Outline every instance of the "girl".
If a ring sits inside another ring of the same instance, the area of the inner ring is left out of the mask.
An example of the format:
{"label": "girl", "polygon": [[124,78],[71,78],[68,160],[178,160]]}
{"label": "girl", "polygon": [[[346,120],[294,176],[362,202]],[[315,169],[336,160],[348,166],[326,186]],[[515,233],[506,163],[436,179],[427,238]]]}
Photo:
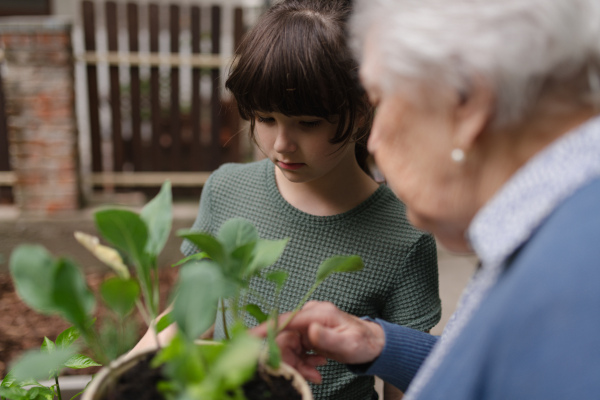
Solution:
{"label": "girl", "polygon": [[[250,134],[267,159],[245,164],[225,164],[212,174],[202,191],[199,212],[192,229],[215,233],[223,223],[233,217],[245,217],[256,226],[261,237],[269,239],[291,238],[283,255],[273,268],[287,270],[290,275],[282,294],[281,312],[291,310],[314,281],[317,267],[325,259],[336,254],[359,254],[364,261],[365,269],[358,273],[337,275],[326,280],[313,295],[313,299],[330,301],[351,314],[383,318],[391,322],[429,331],[439,321],[441,310],[438,289],[436,249],[433,237],[415,229],[406,220],[404,206],[385,185],[378,185],[366,171],[366,143],[374,112],[358,83],[357,65],[345,43],[346,21],[351,11],[348,0],[287,0],[274,5],[244,37],[226,85],[236,99],[242,117],[250,122]],[[314,399],[377,399],[372,377],[352,375],[342,364],[331,362],[321,368],[323,383],[313,387]],[[271,288],[258,281],[251,283],[253,290],[264,295],[271,293]],[[214,335],[217,340],[224,336],[221,318],[216,319]],[[199,251],[190,243],[185,241],[181,249],[186,256]],[[256,321],[248,317],[248,325],[256,325]]]}

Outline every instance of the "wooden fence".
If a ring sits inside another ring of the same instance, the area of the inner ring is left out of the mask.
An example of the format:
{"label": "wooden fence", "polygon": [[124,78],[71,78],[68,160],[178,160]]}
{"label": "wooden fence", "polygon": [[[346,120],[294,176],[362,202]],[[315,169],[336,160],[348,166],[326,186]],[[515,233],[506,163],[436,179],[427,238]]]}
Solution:
{"label": "wooden fence", "polygon": [[8,135],[6,113],[6,106],[2,78],[2,65],[4,56],[0,48],[0,204],[11,203],[12,201],[12,186],[14,178],[13,174],[10,173],[11,169],[8,146]]}
{"label": "wooden fence", "polygon": [[[222,98],[221,74],[230,63],[230,57],[221,56],[222,28],[222,10],[220,6],[207,7],[153,4],[142,6],[132,2],[126,4],[108,1],[103,4],[85,0],[82,4],[85,53],[80,59],[86,66],[91,153],[92,184],[96,187],[117,186],[157,186],[168,176],[176,186],[200,186],[211,171],[224,162],[240,160],[239,118],[235,104]],[[233,46],[237,47],[244,32],[243,8],[236,8],[233,13]],[[110,117],[102,119],[102,98],[99,85],[101,68],[108,68],[108,94],[106,95]],[[106,47],[103,52],[98,50],[97,32],[106,32]],[[182,53],[182,25],[187,26],[188,49]],[[182,72],[187,72],[186,94],[182,92]],[[168,51],[161,50],[160,43],[168,35]],[[104,27],[99,26],[97,18],[101,11],[104,15]],[[141,50],[141,39],[145,39],[146,49]],[[123,46],[125,35],[127,46]]]}

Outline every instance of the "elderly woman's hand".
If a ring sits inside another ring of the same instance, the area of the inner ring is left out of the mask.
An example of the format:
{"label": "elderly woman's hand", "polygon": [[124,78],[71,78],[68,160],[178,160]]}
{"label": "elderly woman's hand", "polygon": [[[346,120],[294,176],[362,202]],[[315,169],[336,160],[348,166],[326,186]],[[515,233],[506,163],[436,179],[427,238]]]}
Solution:
{"label": "elderly woman's hand", "polygon": [[[373,361],[381,352],[385,343],[385,338],[383,330],[378,324],[357,318],[340,310],[331,303],[310,301],[303,308],[289,323],[277,339],[282,352],[283,361],[295,368],[308,380],[315,383],[321,383],[321,375],[315,368],[326,363],[326,358],[349,364],[358,364]],[[266,326],[264,324],[252,330],[255,335],[266,336]],[[287,320],[289,314],[285,314],[280,317],[280,324]]]}

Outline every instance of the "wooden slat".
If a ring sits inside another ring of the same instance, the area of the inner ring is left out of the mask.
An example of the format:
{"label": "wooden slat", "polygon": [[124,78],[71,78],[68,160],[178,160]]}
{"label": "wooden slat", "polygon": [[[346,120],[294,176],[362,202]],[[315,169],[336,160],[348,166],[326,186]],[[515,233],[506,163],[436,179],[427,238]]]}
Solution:
{"label": "wooden slat", "polygon": [[[170,171],[178,171],[183,170],[181,152],[181,120],[180,97],[180,74],[179,67],[173,66],[170,72],[170,134],[171,138],[170,157]],[[170,52],[176,55],[179,51],[180,29],[180,9],[178,5],[171,4],[169,8],[170,24],[169,23],[170,33]]]}
{"label": "wooden slat", "polygon": [[[143,163],[149,157],[144,157],[144,148],[141,137],[141,102],[140,73],[139,66],[133,64],[130,68],[130,95],[131,117],[132,141],[132,152],[131,157],[135,171],[140,171],[145,170]],[[138,34],[139,30],[138,5],[130,2],[127,5],[129,52],[139,52],[139,39]]]}
{"label": "wooden slat", "polygon": [[[97,172],[102,171],[102,155],[100,129],[99,114],[98,88],[97,75],[97,67],[89,63],[86,67],[88,94],[88,107],[90,126],[91,164],[92,171]],[[96,33],[94,2],[87,0],[83,2],[83,19],[84,39],[85,51],[92,52],[96,50],[96,46],[95,31]]]}
{"label": "wooden slat", "polygon": [[0,171],[10,171],[11,169],[9,155],[8,128],[7,121],[6,108],[6,104],[4,90],[4,86],[2,78],[2,67],[0,64]]}
{"label": "wooden slat", "polygon": [[[113,171],[122,171],[124,162],[124,149],[121,126],[121,107],[120,90],[119,67],[112,65],[109,68],[111,121],[113,157]],[[106,11],[105,13],[106,17],[107,38],[108,50],[114,52],[118,51],[118,30],[117,23],[118,19],[116,2],[112,1],[107,1],[105,5]]]}
{"label": "wooden slat", "polygon": [[[162,134],[161,119],[160,82],[160,74],[158,66],[155,65],[150,68],[150,90],[152,139],[151,146],[152,162],[153,170],[157,171],[166,170],[166,158],[163,153],[163,150],[160,143],[160,139]],[[160,10],[158,4],[149,4],[149,19],[150,51],[157,54],[159,50],[159,31],[160,27],[159,12]]]}
{"label": "wooden slat", "polygon": [[[221,129],[220,114],[221,105],[220,94],[220,70],[215,68],[211,70],[212,93],[211,98],[211,134],[210,153],[211,159],[209,169],[216,169],[221,163],[221,152],[220,133]],[[221,26],[221,10],[220,6],[211,6],[211,28],[212,50],[212,54],[219,54],[220,50]]]}
{"label": "wooden slat", "polygon": [[[236,162],[239,160],[240,150],[240,137],[239,133],[240,125],[240,117],[235,99],[232,96],[232,100],[228,104],[224,104],[225,115],[222,119],[224,122],[228,136],[226,146],[225,144],[226,150],[225,158],[221,162]],[[245,30],[243,19],[243,9],[237,6],[234,10],[233,32],[234,42],[234,49],[238,49],[241,43]]]}
{"label": "wooden slat", "polygon": [[[0,204],[13,203],[13,195],[11,187],[1,187],[4,186],[12,186],[14,183],[14,173],[4,171],[10,171],[10,159],[8,137],[8,126],[6,112],[6,100],[4,96],[4,84],[2,80],[2,65],[0,65]],[[6,174],[6,178],[2,176]]]}
{"label": "wooden slat", "polygon": [[236,52],[242,40],[245,31],[243,19],[243,9],[240,7],[235,7],[234,10],[234,49]]}
{"label": "wooden slat", "polygon": [[[194,171],[204,170],[208,169],[204,162],[206,158],[201,145],[201,100],[200,95],[201,69],[195,66],[192,70],[192,97],[191,101],[192,135],[192,144],[190,150],[190,168]],[[191,6],[191,19],[190,23],[191,35],[192,54],[196,55],[200,53],[201,26],[201,9],[197,6]]]}
{"label": "wooden slat", "polygon": [[77,56],[77,60],[90,65],[104,64],[113,65],[162,66],[188,66],[196,68],[218,68],[230,65],[231,61],[231,57],[217,54],[196,54],[192,56],[184,56],[177,54],[170,54],[154,52],[146,53],[131,53],[127,54],[114,52],[105,52],[101,53],[91,52],[86,52]]}
{"label": "wooden slat", "polygon": [[[10,172],[4,172],[11,170],[9,155],[8,128],[6,110],[6,105],[1,72],[3,66],[0,65],[0,204],[13,203],[12,188],[10,187],[5,187],[14,185],[14,173]],[[0,59],[0,64],[3,63]]]}
{"label": "wooden slat", "polygon": [[14,172],[10,171],[0,171],[0,186],[13,186],[16,182],[16,176]]}
{"label": "wooden slat", "polygon": [[170,180],[173,186],[182,187],[198,187],[204,185],[211,172],[178,172],[174,173],[164,172],[106,172],[104,173],[96,173],[91,175],[91,183],[96,186],[100,185],[109,186],[132,187],[151,187],[160,186],[166,180]]}

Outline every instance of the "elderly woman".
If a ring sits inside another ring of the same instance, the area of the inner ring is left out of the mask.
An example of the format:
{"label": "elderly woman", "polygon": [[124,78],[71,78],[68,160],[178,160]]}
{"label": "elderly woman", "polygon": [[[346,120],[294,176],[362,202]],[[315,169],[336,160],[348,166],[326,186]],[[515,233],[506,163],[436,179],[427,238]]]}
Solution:
{"label": "elderly woman", "polygon": [[348,316],[328,303],[309,303],[279,337],[285,358],[313,382],[321,378],[314,367],[329,357],[345,363],[355,372],[376,375],[404,390],[408,388],[407,399],[579,399],[600,397],[600,118],[600,1],[589,0],[362,0],[353,21],[354,42],[361,57],[361,78],[372,101],[378,108],[368,147],[394,192],[406,203],[411,223],[434,234],[446,247],[458,251],[475,251],[482,263],[465,291],[458,309],[439,338],[404,327]]}

